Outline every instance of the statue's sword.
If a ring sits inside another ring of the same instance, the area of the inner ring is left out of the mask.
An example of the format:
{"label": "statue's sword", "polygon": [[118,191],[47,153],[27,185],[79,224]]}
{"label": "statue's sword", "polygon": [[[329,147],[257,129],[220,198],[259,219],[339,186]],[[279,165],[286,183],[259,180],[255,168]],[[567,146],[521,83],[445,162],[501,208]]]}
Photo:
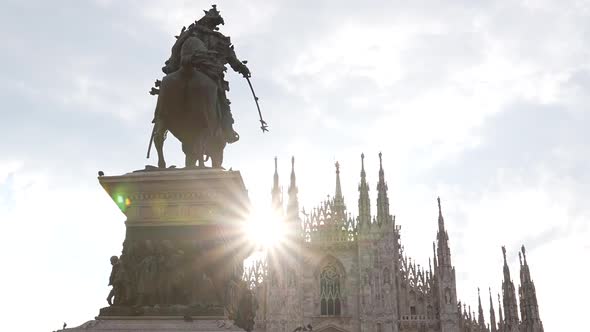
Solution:
{"label": "statue's sword", "polygon": [[259,98],[256,95],[254,91],[253,87],[249,78],[249,76],[245,76],[250,88],[257,107],[259,115],[260,120],[259,120],[261,124],[261,128],[262,132],[266,132],[268,131],[268,127],[267,123],[263,120],[260,108],[258,101]]}
{"label": "statue's sword", "polygon": [[[149,142],[148,147],[146,158],[149,159],[150,157],[151,148],[153,143],[156,132],[155,114],[154,117],[154,122],[153,120],[154,125],[152,131]],[[152,95],[159,95],[159,88],[161,84],[161,80],[156,79],[155,84],[154,82],[155,87],[152,87],[149,93]],[[184,32],[184,27],[183,30]]]}
{"label": "statue's sword", "polygon": [[147,154],[146,158],[149,159],[150,157],[151,148],[154,140],[154,138],[156,131],[156,124],[154,123],[153,129],[151,135],[148,147]]}

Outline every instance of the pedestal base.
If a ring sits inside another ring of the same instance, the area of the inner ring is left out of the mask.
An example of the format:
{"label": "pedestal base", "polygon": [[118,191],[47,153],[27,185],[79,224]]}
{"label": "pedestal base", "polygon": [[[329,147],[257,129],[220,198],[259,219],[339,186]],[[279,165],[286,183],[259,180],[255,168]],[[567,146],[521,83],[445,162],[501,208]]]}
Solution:
{"label": "pedestal base", "polygon": [[161,332],[184,331],[206,332],[229,331],[244,331],[237,327],[227,320],[222,317],[202,317],[186,319],[179,317],[139,317],[135,318],[127,317],[109,317],[108,319],[104,318],[99,318],[87,322],[78,327],[62,330],[71,332],[84,331],[121,332]]}
{"label": "pedestal base", "polygon": [[178,317],[190,317],[197,319],[196,317],[225,317],[226,315],[225,309],[222,305],[212,306],[213,305],[206,306],[194,305],[190,306],[186,305],[165,305],[143,306],[126,306],[114,305],[100,309],[99,317],[107,319],[110,317],[133,317],[138,316],[161,317],[167,316]]}
{"label": "pedestal base", "polygon": [[242,226],[248,215],[249,203],[247,192],[239,172],[214,169],[169,169],[139,171],[118,176],[99,176],[99,182],[127,218],[126,222],[126,234],[121,256],[111,258],[112,270],[109,281],[113,288],[108,298],[114,305],[101,309],[98,319],[83,325],[78,329],[104,331],[198,331],[240,330],[235,323],[247,331],[253,323],[256,306],[246,283],[242,280],[244,259],[250,254],[252,248],[245,237]]}

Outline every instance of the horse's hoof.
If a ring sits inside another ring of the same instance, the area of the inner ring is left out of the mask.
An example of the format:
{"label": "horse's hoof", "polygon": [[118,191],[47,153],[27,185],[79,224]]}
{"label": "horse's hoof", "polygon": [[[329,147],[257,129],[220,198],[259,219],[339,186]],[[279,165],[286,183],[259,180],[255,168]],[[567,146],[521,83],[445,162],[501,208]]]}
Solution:
{"label": "horse's hoof", "polygon": [[166,168],[166,164],[165,162],[161,163],[159,161],[158,165],[158,169],[159,168],[165,169]]}

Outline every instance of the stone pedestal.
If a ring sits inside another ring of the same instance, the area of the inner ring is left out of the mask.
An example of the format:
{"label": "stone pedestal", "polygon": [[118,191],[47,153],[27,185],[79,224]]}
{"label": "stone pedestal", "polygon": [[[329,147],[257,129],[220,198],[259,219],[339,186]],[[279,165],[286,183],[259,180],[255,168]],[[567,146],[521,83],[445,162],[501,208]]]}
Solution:
{"label": "stone pedestal", "polygon": [[134,319],[127,317],[126,318],[98,319],[87,322],[78,327],[64,330],[72,332],[79,331],[125,332],[165,332],[180,331],[203,332],[234,331],[243,331],[243,329],[237,327],[231,322],[220,317],[204,317],[188,321],[181,318],[163,317],[155,317],[151,319],[141,318]]}
{"label": "stone pedestal", "polygon": [[170,169],[161,171],[156,169],[152,171],[138,171],[119,176],[102,176],[98,178],[101,185],[126,216],[127,230],[149,227],[229,225],[236,225],[243,222],[248,212],[249,202],[246,189],[239,171],[226,171],[218,169]]}
{"label": "stone pedestal", "polygon": [[97,319],[72,330],[121,331],[199,331],[241,330],[233,324],[243,328],[252,322],[255,305],[242,277],[244,260],[252,251],[242,229],[249,212],[249,199],[240,172],[215,169],[157,169],[134,172],[119,176],[99,176],[99,182],[120,209],[126,216],[126,235],[121,255],[112,259],[113,268],[110,278],[113,289],[112,295],[113,305],[101,309]]}

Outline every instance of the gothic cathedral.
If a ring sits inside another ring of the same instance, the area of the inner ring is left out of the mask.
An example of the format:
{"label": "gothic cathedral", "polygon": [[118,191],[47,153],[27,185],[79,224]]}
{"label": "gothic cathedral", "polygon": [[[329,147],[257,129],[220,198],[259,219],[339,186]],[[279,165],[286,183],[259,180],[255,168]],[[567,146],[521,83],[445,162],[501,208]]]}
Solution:
{"label": "gothic cathedral", "polygon": [[380,164],[377,188],[377,213],[371,214],[369,192],[362,154],[357,218],[347,212],[341,189],[339,166],[336,162],[336,182],[334,195],[309,212],[299,212],[298,194],[293,158],[286,210],[283,205],[276,160],[272,191],[272,203],[274,211],[279,211],[288,230],[286,245],[267,252],[265,259],[255,263],[245,270],[245,275],[256,295],[259,305],[256,321],[256,331],[281,332],[303,331],[334,332],[523,332],[543,332],[534,284],[531,278],[524,245],[521,250],[519,298],[520,312],[517,303],[517,294],[506,260],[506,252],[503,246],[504,259],[502,296],[498,295],[498,320],[496,316],[491,292],[489,322],[485,320],[480,297],[477,315],[457,299],[455,268],[452,263],[449,239],[441,209],[441,202],[438,198],[438,233],[433,248],[433,257],[427,270],[406,257],[400,238],[400,227],[390,212],[381,154],[379,154]]}

